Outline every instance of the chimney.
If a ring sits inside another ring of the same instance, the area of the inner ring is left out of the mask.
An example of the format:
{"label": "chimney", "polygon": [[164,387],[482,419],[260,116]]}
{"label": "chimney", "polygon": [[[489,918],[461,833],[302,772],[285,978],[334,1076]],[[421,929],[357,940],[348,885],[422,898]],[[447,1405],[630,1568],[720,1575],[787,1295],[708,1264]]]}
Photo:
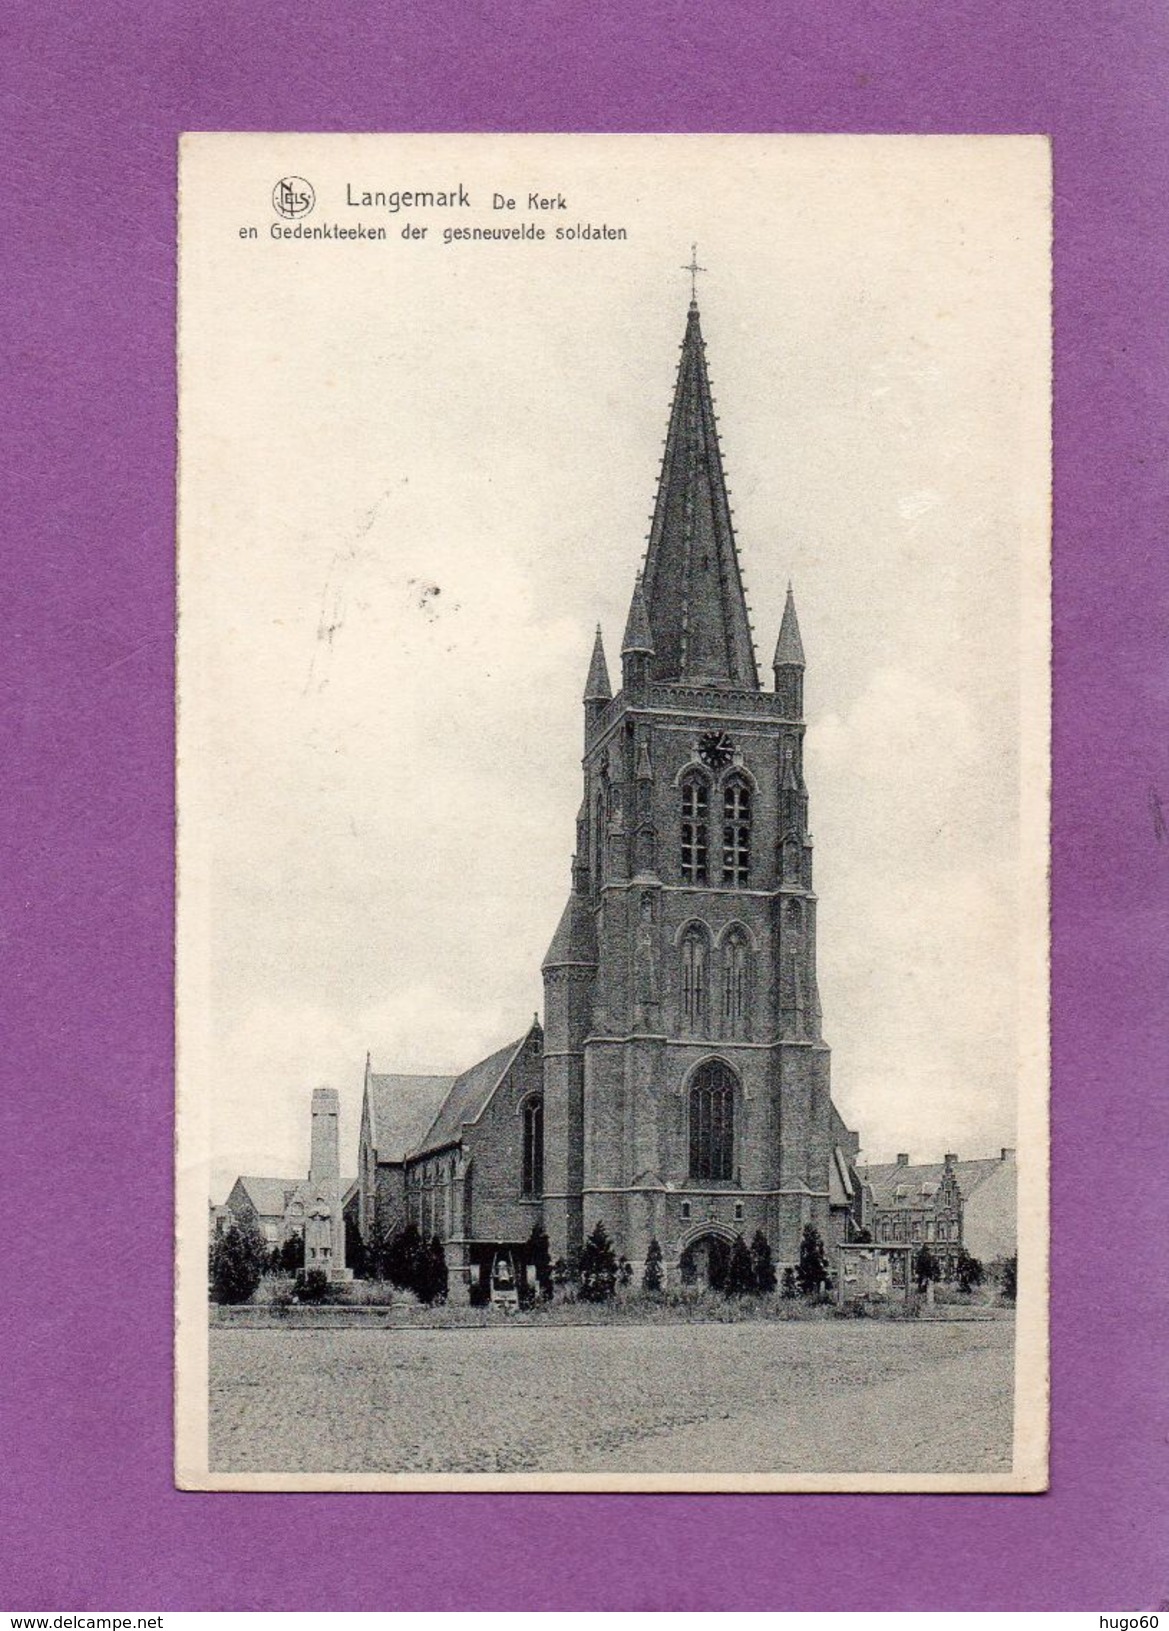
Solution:
{"label": "chimney", "polygon": [[1014,1157],[1015,1151],[1013,1147],[1001,1147],[1000,1161],[1005,1162],[1009,1159]]}
{"label": "chimney", "polygon": [[958,1157],[956,1153],[951,1152],[947,1152],[944,1157],[944,1164],[947,1166],[951,1166],[957,1163]]}
{"label": "chimney", "polygon": [[897,1166],[901,1167],[909,1165],[909,1153],[898,1153],[896,1159]]}

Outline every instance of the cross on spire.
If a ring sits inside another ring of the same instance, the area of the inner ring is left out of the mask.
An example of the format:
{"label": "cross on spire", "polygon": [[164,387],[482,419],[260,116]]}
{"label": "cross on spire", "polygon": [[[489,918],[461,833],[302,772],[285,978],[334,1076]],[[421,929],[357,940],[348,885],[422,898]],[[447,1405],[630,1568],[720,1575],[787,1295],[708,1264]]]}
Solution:
{"label": "cross on spire", "polygon": [[691,303],[696,305],[696,277],[698,273],[708,271],[697,263],[696,250],[696,244],[692,244],[692,252],[691,261],[682,268],[690,273],[692,286]]}

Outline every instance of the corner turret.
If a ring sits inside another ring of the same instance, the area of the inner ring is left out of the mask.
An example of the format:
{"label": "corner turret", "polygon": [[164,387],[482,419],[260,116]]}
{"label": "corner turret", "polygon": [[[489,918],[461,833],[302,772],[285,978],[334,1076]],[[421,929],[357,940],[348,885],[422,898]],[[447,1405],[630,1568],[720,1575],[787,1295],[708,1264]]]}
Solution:
{"label": "corner turret", "polygon": [[784,609],[773,661],[775,692],[781,712],[788,718],[800,720],[803,715],[803,681],[805,660],[796,611],[792,586],[789,581]]}
{"label": "corner turret", "polygon": [[642,696],[650,680],[650,666],[654,656],[654,647],[649,615],[643,588],[642,576],[639,574],[636,580],[622,647],[623,680],[626,691],[632,696]]}
{"label": "corner turret", "polygon": [[612,697],[612,692],[604,649],[601,628],[598,623],[583,699],[585,708],[586,732],[591,731]]}

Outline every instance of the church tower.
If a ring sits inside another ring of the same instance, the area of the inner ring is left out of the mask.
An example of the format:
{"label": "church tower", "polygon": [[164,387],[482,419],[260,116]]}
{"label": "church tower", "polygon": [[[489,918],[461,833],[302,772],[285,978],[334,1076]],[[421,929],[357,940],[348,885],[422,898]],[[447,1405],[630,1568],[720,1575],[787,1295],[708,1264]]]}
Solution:
{"label": "church tower", "polygon": [[774,690],[761,688],[724,475],[697,303],[690,301],[652,526],[642,570],[634,586],[620,655],[621,685],[614,696],[599,628],[585,686],[584,782],[569,900],[545,961],[544,1218],[554,1257],[575,1258],[598,1219],[635,1266],[657,1238],[671,1278],[703,1278],[736,1235],[763,1231],[779,1265],[796,1262],[802,1224],[813,1221],[827,1244],[844,1233],[838,1145],[856,1151],[831,1103],[816,978],[816,908],[803,760],[803,648],[790,586],[773,661]]}

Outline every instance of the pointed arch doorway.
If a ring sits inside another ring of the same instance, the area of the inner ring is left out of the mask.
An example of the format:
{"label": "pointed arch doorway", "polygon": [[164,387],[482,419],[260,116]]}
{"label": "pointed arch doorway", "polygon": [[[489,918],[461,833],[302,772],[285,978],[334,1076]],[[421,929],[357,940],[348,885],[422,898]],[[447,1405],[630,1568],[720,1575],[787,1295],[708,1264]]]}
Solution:
{"label": "pointed arch doorway", "polygon": [[707,1224],[697,1230],[684,1242],[679,1261],[679,1271],[682,1284],[702,1289],[723,1290],[726,1284],[733,1238],[731,1231],[722,1226]]}

